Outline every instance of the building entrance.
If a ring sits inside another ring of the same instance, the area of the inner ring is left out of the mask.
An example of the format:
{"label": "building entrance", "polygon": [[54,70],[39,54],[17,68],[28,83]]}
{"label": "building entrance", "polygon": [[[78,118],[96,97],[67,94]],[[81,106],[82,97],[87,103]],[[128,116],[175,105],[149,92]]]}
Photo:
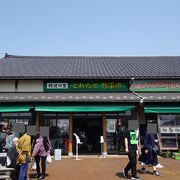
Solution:
{"label": "building entrance", "polygon": [[[97,117],[73,117],[73,133],[75,133],[79,136],[80,140],[83,144],[80,144],[79,147],[79,154],[100,154],[101,149],[100,148],[100,137],[102,134],[102,119],[101,117],[95,118]],[[74,155],[75,153],[76,142],[75,137],[73,137],[73,151]]]}

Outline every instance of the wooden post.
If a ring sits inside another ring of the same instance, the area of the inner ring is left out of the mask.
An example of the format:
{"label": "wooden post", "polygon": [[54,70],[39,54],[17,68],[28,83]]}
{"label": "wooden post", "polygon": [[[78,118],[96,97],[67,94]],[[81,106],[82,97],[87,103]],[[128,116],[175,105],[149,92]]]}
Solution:
{"label": "wooden post", "polygon": [[35,114],[35,119],[36,129],[36,133],[40,131],[40,113],[36,111]]}
{"label": "wooden post", "polygon": [[107,144],[106,131],[106,115],[104,112],[102,115],[102,124],[103,134],[104,142],[102,146],[104,146],[102,148],[103,152],[103,156],[106,156],[107,154]]}
{"label": "wooden post", "polygon": [[69,130],[68,128],[69,134],[68,149],[68,156],[72,157],[73,155],[73,150],[72,152],[73,147],[72,149],[73,135],[73,118],[72,113],[69,113]]}

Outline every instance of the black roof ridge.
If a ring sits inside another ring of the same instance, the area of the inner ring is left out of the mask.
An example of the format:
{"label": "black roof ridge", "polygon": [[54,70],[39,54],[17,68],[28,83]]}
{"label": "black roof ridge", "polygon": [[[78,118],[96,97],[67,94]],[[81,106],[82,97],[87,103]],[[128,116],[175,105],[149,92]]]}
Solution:
{"label": "black roof ridge", "polygon": [[54,56],[48,55],[46,56],[42,55],[44,56],[39,55],[35,56],[25,55],[13,55],[6,53],[5,54],[4,58],[165,58],[172,57],[177,58],[175,57],[180,57],[180,55],[176,56],[177,55],[162,56],[164,55],[151,55],[143,56],[145,55],[141,56],[129,55],[130,56],[124,55],[118,55],[120,56],[116,55],[64,55]]}

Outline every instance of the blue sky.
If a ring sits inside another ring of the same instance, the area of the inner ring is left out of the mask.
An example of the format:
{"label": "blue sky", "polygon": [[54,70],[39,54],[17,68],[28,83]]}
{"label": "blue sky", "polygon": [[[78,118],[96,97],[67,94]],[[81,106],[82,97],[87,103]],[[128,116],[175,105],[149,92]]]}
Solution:
{"label": "blue sky", "polygon": [[150,56],[164,55],[162,56],[173,55],[180,55],[180,0],[15,0],[0,0],[0,57],[4,57],[4,53],[19,55],[92,55],[132,56],[134,55],[141,56],[145,55]]}

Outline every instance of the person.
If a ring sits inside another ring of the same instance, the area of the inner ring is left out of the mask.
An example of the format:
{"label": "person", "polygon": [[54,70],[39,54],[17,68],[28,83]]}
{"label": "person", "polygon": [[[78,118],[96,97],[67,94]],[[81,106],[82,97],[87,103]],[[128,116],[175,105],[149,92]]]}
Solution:
{"label": "person", "polygon": [[12,127],[8,133],[7,132],[6,139],[6,143],[5,147],[8,152],[8,148],[9,150],[13,145],[13,139],[15,136],[15,134],[13,132]]}
{"label": "person", "polygon": [[14,180],[18,180],[19,172],[19,166],[16,162],[17,158],[19,154],[17,149],[18,143],[18,138],[16,137],[13,138],[13,143],[11,148],[8,149],[7,154],[7,160],[9,157],[10,161],[10,164],[7,163],[6,166],[10,168],[14,168],[15,170],[16,171],[12,171],[11,175],[11,179]]}
{"label": "person", "polygon": [[[37,175],[36,173],[35,178],[38,178],[40,180],[40,179],[44,179],[45,178],[46,168],[46,159],[49,152],[50,154],[51,145],[49,139],[45,136],[43,136],[43,137],[38,134],[37,135],[33,142],[33,146],[32,144],[33,150],[32,157],[35,158],[36,163],[36,167]],[[39,166],[40,161],[41,160],[42,175],[40,172],[40,164]]]}
{"label": "person", "polygon": [[1,132],[0,143],[1,141],[0,145],[1,147],[0,148],[2,152],[5,152],[6,150],[6,137],[8,133],[8,124],[6,120],[5,122],[4,120],[3,125],[1,129]]}
{"label": "person", "polygon": [[87,146],[88,152],[91,152],[92,150],[93,145],[91,144],[93,144],[92,139],[93,139],[92,136],[93,138],[92,133],[93,132],[89,131],[87,133]]}
{"label": "person", "polygon": [[27,180],[27,171],[29,162],[31,158],[31,137],[27,134],[26,129],[25,127],[25,131],[19,139],[18,145],[18,149],[19,155],[17,159],[17,163],[21,164],[20,165],[20,171],[18,180]]}
{"label": "person", "polygon": [[128,172],[131,168],[131,175],[132,173],[131,179],[138,180],[140,179],[137,175],[136,167],[137,163],[137,150],[139,150],[137,135],[137,132],[134,130],[130,130],[126,132],[125,137],[125,152],[128,154],[129,162],[127,165],[123,170],[123,174],[125,178],[129,178],[128,176]]}
{"label": "person", "polygon": [[153,137],[155,136],[151,133],[146,133],[144,140],[144,145],[143,150],[141,155],[138,160],[142,162],[141,166],[141,170],[144,174],[145,173],[147,172],[146,167],[148,165],[152,165],[153,169],[153,175],[158,176],[161,174],[157,171],[157,168],[162,168],[163,166],[158,163],[157,153],[156,144],[157,142],[158,144],[158,140]]}
{"label": "person", "polygon": [[119,154],[120,154],[122,150],[123,152],[125,148],[124,145],[123,140],[124,142],[124,133],[126,132],[123,132],[123,128],[121,129],[120,125],[118,128],[118,131],[116,135],[117,135],[117,139],[118,153]]}
{"label": "person", "polygon": [[8,131],[8,124],[7,120],[4,120],[2,130],[2,132],[7,133]]}

